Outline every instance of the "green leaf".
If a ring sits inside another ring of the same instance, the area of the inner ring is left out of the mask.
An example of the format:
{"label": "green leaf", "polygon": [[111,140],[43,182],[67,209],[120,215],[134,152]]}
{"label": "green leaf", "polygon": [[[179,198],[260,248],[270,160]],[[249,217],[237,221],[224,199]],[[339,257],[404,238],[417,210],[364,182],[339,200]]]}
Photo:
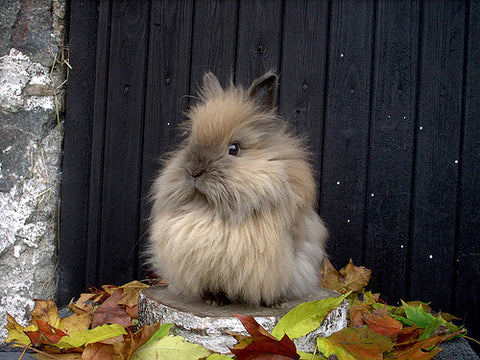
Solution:
{"label": "green leaf", "polygon": [[173,326],[173,323],[164,323],[166,324],[162,324],[160,327],[150,338],[143,346],[145,346],[154,341],[157,341],[168,335],[172,326]]}
{"label": "green leaf", "polygon": [[118,324],[104,324],[106,325],[99,326],[92,329],[83,330],[74,332],[69,336],[63,336],[60,340],[55,346],[61,348],[75,348],[92,343],[94,343],[115,337],[121,335],[127,334],[127,333],[124,327]]}
{"label": "green leaf", "polygon": [[131,360],[149,360],[153,359],[172,360],[193,360],[207,357],[212,353],[200,345],[187,342],[183,337],[178,336],[168,335],[159,340],[149,343],[148,346],[144,345],[132,355]]}
{"label": "green leaf", "polygon": [[280,340],[286,333],[290,339],[299,338],[318,328],[331,310],[336,309],[345,298],[349,296],[351,292],[350,292],[341,296],[328,298],[321,300],[303,303],[297,306],[282,317],[273,330],[271,334]]}
{"label": "green leaf", "polygon": [[425,329],[433,324],[438,324],[437,326],[442,324],[446,324],[446,321],[439,317],[435,317],[431,314],[425,311],[422,305],[415,306],[411,306],[406,303],[402,301],[407,319],[408,319],[414,322],[414,324],[421,328]]}

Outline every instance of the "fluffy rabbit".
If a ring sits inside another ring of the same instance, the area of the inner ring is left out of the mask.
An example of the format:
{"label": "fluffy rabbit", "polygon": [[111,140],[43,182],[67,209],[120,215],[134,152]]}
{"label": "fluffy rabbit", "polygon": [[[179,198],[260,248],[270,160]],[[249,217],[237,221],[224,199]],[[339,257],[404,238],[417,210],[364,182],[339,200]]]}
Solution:
{"label": "fluffy rabbit", "polygon": [[231,85],[225,90],[211,72],[204,76],[199,102],[190,108],[186,125],[187,137],[166,162],[154,184],[149,246],[151,261],[176,290],[217,305],[235,301],[251,305],[277,306],[284,301],[313,291],[318,285],[318,270],[325,256],[324,248],[328,232],[315,210],[316,188],[308,160],[309,154],[301,139],[289,133],[285,124],[278,116],[275,108],[279,78],[273,72],[268,72],[253,82],[249,89]]}

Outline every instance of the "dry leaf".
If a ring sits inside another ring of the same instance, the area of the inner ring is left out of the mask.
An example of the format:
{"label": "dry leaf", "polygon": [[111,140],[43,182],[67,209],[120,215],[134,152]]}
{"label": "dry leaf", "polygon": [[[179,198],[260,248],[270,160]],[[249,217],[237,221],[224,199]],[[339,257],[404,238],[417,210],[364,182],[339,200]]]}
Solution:
{"label": "dry leaf", "polygon": [[322,278],[322,287],[339,292],[343,294],[352,291],[359,291],[367,285],[371,276],[371,270],[368,269],[362,266],[356,267],[351,258],[347,265],[339,271],[336,270],[328,259],[325,259],[322,271],[321,270]]}
{"label": "dry leaf", "polygon": [[132,324],[131,318],[118,304],[122,296],[122,289],[117,289],[112,295],[103,302],[103,304],[98,307],[94,313],[92,321],[92,328],[105,324],[118,324],[127,327],[131,326]]}

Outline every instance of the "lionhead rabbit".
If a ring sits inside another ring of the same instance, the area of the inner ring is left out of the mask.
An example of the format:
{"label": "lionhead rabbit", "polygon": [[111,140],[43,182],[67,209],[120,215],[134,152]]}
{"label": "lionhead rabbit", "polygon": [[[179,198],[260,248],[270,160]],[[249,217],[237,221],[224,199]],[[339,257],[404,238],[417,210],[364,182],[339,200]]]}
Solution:
{"label": "lionhead rabbit", "polygon": [[275,106],[278,86],[278,76],[269,71],[253,82],[248,90],[232,84],[225,90],[211,72],[204,76],[199,102],[188,110],[187,137],[166,162],[154,184],[149,245],[151,261],[176,290],[217,305],[232,301],[255,305],[275,306],[284,301],[313,291],[318,285],[318,270],[325,256],[324,247],[328,232],[314,209],[316,188],[308,160],[309,154],[301,139],[289,133],[285,123],[277,115]]}

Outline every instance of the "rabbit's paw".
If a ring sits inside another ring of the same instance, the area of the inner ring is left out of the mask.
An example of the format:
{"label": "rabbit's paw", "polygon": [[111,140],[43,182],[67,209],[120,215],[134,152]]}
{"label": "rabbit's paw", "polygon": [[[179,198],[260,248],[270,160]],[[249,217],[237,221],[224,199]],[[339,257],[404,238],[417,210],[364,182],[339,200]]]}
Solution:
{"label": "rabbit's paw", "polygon": [[202,296],[203,301],[208,305],[218,307],[226,305],[230,303],[231,302],[228,298],[224,292],[220,292],[214,293],[210,291],[205,291]]}

